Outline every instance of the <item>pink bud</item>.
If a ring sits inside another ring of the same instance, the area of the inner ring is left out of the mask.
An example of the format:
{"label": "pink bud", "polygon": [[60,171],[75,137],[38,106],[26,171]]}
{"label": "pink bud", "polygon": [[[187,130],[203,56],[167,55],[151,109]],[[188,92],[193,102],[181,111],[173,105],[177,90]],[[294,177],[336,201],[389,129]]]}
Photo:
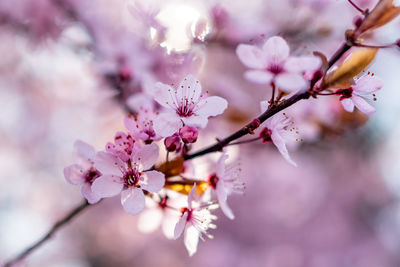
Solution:
{"label": "pink bud", "polygon": [[164,143],[167,150],[167,151],[172,152],[181,150],[180,149],[182,144],[181,139],[178,133],[175,133],[174,135],[167,137],[164,139]]}
{"label": "pink bud", "polygon": [[259,136],[262,140],[263,143],[267,143],[272,142],[271,136],[272,132],[271,130],[266,127],[259,133]]}
{"label": "pink bud", "polygon": [[192,143],[196,142],[198,135],[198,130],[196,127],[186,126],[185,126],[180,129],[179,133],[184,143]]}

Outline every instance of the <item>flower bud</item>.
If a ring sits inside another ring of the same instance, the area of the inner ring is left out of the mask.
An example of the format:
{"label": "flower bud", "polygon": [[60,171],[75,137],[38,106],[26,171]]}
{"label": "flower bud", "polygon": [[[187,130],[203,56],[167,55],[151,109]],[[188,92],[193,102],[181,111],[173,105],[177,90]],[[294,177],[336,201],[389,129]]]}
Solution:
{"label": "flower bud", "polygon": [[181,128],[179,132],[181,138],[184,143],[192,143],[196,142],[198,135],[198,129],[195,127],[187,126],[185,126]]}
{"label": "flower bud", "polygon": [[167,151],[172,152],[181,150],[180,149],[182,144],[181,139],[178,133],[175,133],[174,135],[167,137],[164,139],[164,143]]}
{"label": "flower bud", "polygon": [[272,142],[271,136],[272,132],[271,130],[266,127],[259,133],[259,136],[262,140],[263,143],[267,143]]}

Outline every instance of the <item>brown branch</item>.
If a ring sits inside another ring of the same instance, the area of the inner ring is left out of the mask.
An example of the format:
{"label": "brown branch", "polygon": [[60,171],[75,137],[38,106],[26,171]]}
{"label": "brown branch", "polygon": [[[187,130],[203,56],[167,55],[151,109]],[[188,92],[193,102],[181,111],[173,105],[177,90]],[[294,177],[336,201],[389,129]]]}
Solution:
{"label": "brown branch", "polygon": [[[252,125],[252,121],[245,126],[236,132],[212,145],[194,153],[185,155],[184,159],[188,160],[210,153],[220,151],[231,142],[250,133],[255,128]],[[306,92],[299,94],[293,96],[287,99],[276,105],[269,107],[265,112],[260,115],[257,119],[262,123],[266,120],[274,115],[299,101],[303,99],[308,99],[311,95],[309,91],[311,91],[317,81],[311,81],[310,90]],[[328,68],[332,67],[351,47],[346,41],[334,54],[329,61]]]}

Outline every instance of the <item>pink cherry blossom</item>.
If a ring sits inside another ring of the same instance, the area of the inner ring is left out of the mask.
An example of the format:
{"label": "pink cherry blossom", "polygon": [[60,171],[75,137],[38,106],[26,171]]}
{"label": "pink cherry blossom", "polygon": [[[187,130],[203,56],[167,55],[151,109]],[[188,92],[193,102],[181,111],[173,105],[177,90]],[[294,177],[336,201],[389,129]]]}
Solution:
{"label": "pink cherry blossom", "polygon": [[185,125],[203,128],[208,124],[208,117],[222,114],[227,107],[227,101],[221,97],[215,96],[208,97],[202,94],[202,89],[199,81],[193,75],[188,75],[179,85],[176,89],[168,85],[160,83],[156,83],[157,91],[154,96],[156,101],[166,109],[166,111],[160,114],[154,121],[154,128],[158,134],[164,137],[172,135]]}
{"label": "pink cherry blossom", "polygon": [[134,138],[142,140],[148,144],[154,141],[158,141],[162,138],[158,135],[157,135],[153,127],[153,121],[155,118],[157,113],[150,109],[142,109],[135,115],[128,115],[124,120],[125,127],[128,129]]}
{"label": "pink cherry blossom", "polygon": [[243,194],[245,186],[244,183],[240,182],[238,178],[240,171],[239,165],[236,163],[228,165],[224,164],[226,160],[229,156],[224,152],[219,159],[217,163],[216,169],[216,173],[211,175],[208,180],[211,188],[216,191],[217,196],[219,205],[226,216],[230,219],[234,219],[234,215],[227,203],[227,196],[233,193]]}
{"label": "pink cherry blossom", "polygon": [[159,191],[163,188],[165,181],[165,177],[163,173],[156,171],[148,171],[154,164],[158,157],[159,151],[158,146],[154,144],[146,145],[139,148],[135,147],[129,160],[125,162],[115,155],[107,152],[97,152],[95,159],[96,166],[104,175],[95,181],[92,186],[92,190],[102,197],[111,197],[121,193],[121,202],[125,210],[130,214],[134,215],[142,211],[145,205],[145,196],[143,190],[155,193]]}
{"label": "pink cherry blossom", "polygon": [[174,234],[174,239],[179,238],[184,231],[184,243],[187,250],[190,256],[194,255],[197,249],[199,238],[204,241],[204,235],[211,239],[214,237],[207,232],[208,228],[214,229],[217,227],[211,222],[217,218],[215,215],[211,214],[210,210],[216,208],[218,205],[209,205],[203,206],[193,207],[196,196],[196,183],[191,190],[188,197],[188,202],[187,207],[181,208],[182,215],[175,227]]}
{"label": "pink cherry blossom", "polygon": [[123,161],[128,161],[130,158],[134,148],[135,143],[135,139],[129,134],[127,134],[123,132],[117,132],[114,139],[114,143],[108,142],[106,145],[106,151],[113,154],[118,157]]}
{"label": "pink cherry blossom", "polygon": [[340,100],[342,104],[344,109],[349,112],[354,112],[354,105],[362,112],[366,114],[371,114],[375,112],[375,108],[368,103],[365,99],[370,95],[382,88],[383,84],[382,80],[374,76],[366,75],[356,80],[354,85],[349,88],[343,89],[338,90],[336,93],[341,95]]}
{"label": "pink cherry blossom", "polygon": [[306,89],[308,85],[308,83],[303,74],[307,71],[319,69],[320,61],[317,57],[307,56],[295,57],[290,55],[290,49],[286,41],[282,38],[278,36],[274,36],[267,40],[261,49],[254,45],[239,44],[236,51],[237,55],[243,64],[253,70],[246,71],[245,74],[246,79],[255,83],[264,84],[273,84],[283,91],[288,92],[293,92]]}
{"label": "pink cherry blossom", "polygon": [[91,188],[93,182],[101,176],[101,173],[94,167],[94,163],[95,151],[93,147],[89,145],[84,142],[77,140],[74,145],[75,150],[79,164],[73,164],[64,168],[64,175],[66,179],[70,184],[77,185],[81,185],[81,194],[87,199],[90,204],[94,204],[100,200],[100,197],[93,192]]}
{"label": "pink cherry blossom", "polygon": [[[286,147],[286,143],[293,139],[293,128],[292,126],[293,122],[289,119],[285,113],[277,113],[270,118],[266,120],[262,126],[265,125],[265,128],[260,132],[260,136],[263,140],[263,142],[271,142],[277,147],[279,151],[286,160],[293,165],[297,166],[295,162],[292,160]],[[268,101],[263,101],[260,103],[262,112],[264,112],[268,107]]]}

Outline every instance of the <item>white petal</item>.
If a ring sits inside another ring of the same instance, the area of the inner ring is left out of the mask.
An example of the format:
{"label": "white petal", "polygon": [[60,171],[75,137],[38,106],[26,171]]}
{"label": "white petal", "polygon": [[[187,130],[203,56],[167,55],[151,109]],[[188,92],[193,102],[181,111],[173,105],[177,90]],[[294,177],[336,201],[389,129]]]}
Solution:
{"label": "white petal", "polygon": [[177,89],[177,100],[183,102],[187,99],[193,102],[197,102],[201,94],[202,89],[200,83],[198,79],[192,75],[187,75],[182,81],[179,85]]}
{"label": "white petal", "polygon": [[376,109],[368,103],[365,99],[360,96],[354,95],[353,93],[352,100],[353,102],[356,107],[362,112],[366,114],[371,114],[376,112]]}
{"label": "white petal", "polygon": [[186,228],[184,238],[184,243],[187,250],[189,254],[189,256],[193,256],[196,253],[200,235],[199,231],[195,229],[197,228],[191,225]]}
{"label": "white petal", "polygon": [[133,188],[131,189],[123,190],[121,193],[121,202],[125,211],[132,215],[135,215],[139,213],[144,209],[145,205],[145,197],[143,192],[142,189],[137,188]]}
{"label": "white petal", "polygon": [[210,96],[212,97],[208,97],[201,100],[197,103],[197,108],[194,112],[198,115],[207,117],[212,116],[216,116],[222,114],[227,107],[228,103],[224,98],[216,96]]}
{"label": "white petal", "polygon": [[144,180],[139,182],[142,189],[146,190],[150,192],[155,193],[159,192],[164,186],[165,182],[165,176],[163,173],[156,171],[148,171],[143,174],[143,176]]}
{"label": "white petal", "polygon": [[88,201],[91,204],[97,203],[101,198],[96,194],[92,191],[91,185],[88,183],[84,183],[81,188],[81,193]]}
{"label": "white petal", "polygon": [[284,73],[277,75],[275,79],[275,82],[278,88],[285,92],[294,92],[307,89],[308,84],[307,82],[302,75],[293,73]]}
{"label": "white petal", "polygon": [[138,93],[134,94],[128,98],[126,103],[131,109],[137,112],[141,109],[147,109],[151,110],[153,107],[153,102],[151,98],[148,94],[142,93]]}
{"label": "white petal", "polygon": [[162,221],[163,217],[163,213],[161,209],[159,208],[148,208],[143,211],[140,215],[138,221],[138,230],[144,233],[150,233],[155,231],[160,225]]}
{"label": "white petal", "polygon": [[159,150],[158,146],[154,143],[151,144],[142,146],[141,148],[138,148],[132,156],[132,160],[134,163],[138,163],[140,164],[139,169],[140,171],[149,169],[154,165],[158,158],[159,154]]}
{"label": "white petal", "polygon": [[346,98],[342,100],[341,101],[342,105],[344,109],[348,112],[353,112],[354,110],[354,104],[351,98]]}
{"label": "white petal", "polygon": [[202,128],[205,128],[208,122],[208,118],[205,116],[203,116],[197,115],[196,114],[189,117],[183,117],[182,120],[185,125],[190,126]]}
{"label": "white petal", "polygon": [[176,108],[176,89],[175,89],[168,85],[158,82],[155,86],[156,88],[154,92],[154,99],[162,106],[169,109],[174,109],[175,106]]}
{"label": "white petal", "polygon": [[188,208],[191,209],[192,209],[192,202],[196,200],[197,199],[196,184],[197,183],[195,183],[192,188],[190,192],[189,191],[188,200]]}
{"label": "white petal", "polygon": [[74,147],[79,157],[83,160],[92,162],[94,159],[95,155],[95,151],[93,147],[86,143],[80,140],[76,140],[74,144]]}
{"label": "white petal", "polygon": [[244,75],[246,79],[252,82],[259,84],[268,84],[272,81],[273,77],[273,76],[270,72],[261,70],[249,70],[251,71],[246,71]]}
{"label": "white petal", "polygon": [[116,195],[120,193],[123,187],[123,185],[119,177],[112,175],[103,175],[95,180],[92,185],[92,190],[97,196],[102,197],[111,197]]}
{"label": "white petal", "polygon": [[216,191],[219,205],[224,214],[230,219],[232,220],[234,219],[234,215],[232,211],[229,207],[227,203],[227,194],[223,180],[220,180],[217,184],[217,186]]}
{"label": "white petal", "polygon": [[318,57],[308,56],[302,56],[300,57],[291,57],[285,62],[284,69],[290,72],[304,72],[309,71],[316,70],[320,67],[321,63],[321,61]]}
{"label": "white petal", "polygon": [[290,51],[290,49],[286,41],[282,38],[278,36],[274,36],[274,37],[269,38],[263,47],[263,50],[266,55],[268,62],[275,63],[273,64],[278,64],[282,63],[288,58]]}
{"label": "white petal", "polygon": [[236,53],[241,62],[246,66],[250,68],[261,69],[265,68],[267,65],[266,59],[263,51],[257,47],[253,45],[240,44],[236,49]]}
{"label": "white petal", "polygon": [[95,159],[95,165],[96,169],[100,171],[103,174],[108,174],[113,175],[120,176],[124,167],[124,163],[117,157],[110,153],[101,151],[96,154]]}
{"label": "white petal", "polygon": [[375,76],[365,75],[357,80],[355,85],[353,87],[354,91],[358,93],[365,94],[373,93],[374,92],[381,89],[383,85],[383,81],[377,77]]}
{"label": "white petal", "polygon": [[225,173],[225,162],[229,157],[229,155],[227,153],[223,152],[223,153],[219,159],[216,166],[216,173],[217,177],[224,177]]}
{"label": "white petal", "polygon": [[179,116],[175,113],[162,113],[157,116],[153,122],[153,127],[156,133],[161,136],[164,137],[170,136],[172,135],[179,130],[182,126],[182,122]]}
{"label": "white petal", "polygon": [[177,223],[174,230],[174,238],[175,240],[179,238],[183,231],[186,225],[187,221],[188,212],[184,212],[184,213]]}
{"label": "white petal", "polygon": [[278,149],[281,154],[288,162],[294,166],[297,166],[295,162],[290,158],[284,139],[275,131],[272,131],[271,138],[274,144]]}
{"label": "white petal", "polygon": [[77,164],[73,164],[64,168],[64,175],[67,181],[71,184],[75,185],[82,184],[85,180],[84,176],[83,176],[85,171],[82,167],[82,166]]}

